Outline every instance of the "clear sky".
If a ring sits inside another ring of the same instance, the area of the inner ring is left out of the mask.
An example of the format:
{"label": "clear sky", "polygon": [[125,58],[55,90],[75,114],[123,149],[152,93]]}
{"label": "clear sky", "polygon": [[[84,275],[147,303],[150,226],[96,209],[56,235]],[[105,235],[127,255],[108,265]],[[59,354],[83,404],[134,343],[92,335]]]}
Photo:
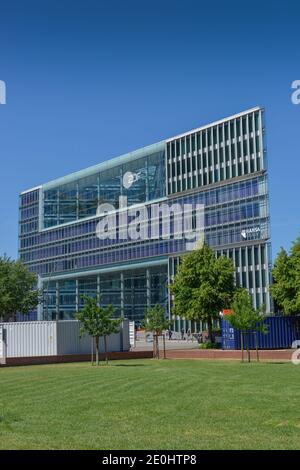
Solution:
{"label": "clear sky", "polygon": [[0,105],[1,205],[0,254],[6,253],[12,257],[17,257],[18,193],[52,179],[227,116],[258,105],[266,107],[266,118],[270,185],[273,256],[283,244],[286,248],[299,235],[300,169],[300,107],[291,103],[291,83],[300,78],[300,1],[277,1],[191,1],[45,0],[12,0],[0,3],[0,78],[7,84],[7,105]]}

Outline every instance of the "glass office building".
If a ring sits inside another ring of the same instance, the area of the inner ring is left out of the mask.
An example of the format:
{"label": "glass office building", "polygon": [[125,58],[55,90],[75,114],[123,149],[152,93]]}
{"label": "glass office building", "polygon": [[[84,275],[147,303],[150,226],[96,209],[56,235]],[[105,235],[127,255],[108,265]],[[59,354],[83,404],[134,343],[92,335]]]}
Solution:
{"label": "glass office building", "polygon": [[[157,303],[164,304],[170,316],[172,302],[167,287],[176,272],[182,254],[188,251],[187,239],[171,234],[167,237],[145,236],[139,239],[129,239],[121,235],[120,226],[113,237],[99,237],[97,233],[98,222],[103,218],[98,208],[109,204],[118,219],[125,210],[142,206],[148,208],[158,204],[204,206],[204,238],[215,250],[216,256],[225,255],[232,259],[236,268],[236,282],[250,291],[255,307],[265,303],[267,311],[271,310],[269,290],[271,257],[270,252],[269,208],[264,116],[263,108],[255,108],[99,164],[24,192],[20,196],[20,217],[19,242],[20,258],[37,275],[45,298],[35,314],[38,319],[71,319],[83,306],[83,295],[100,296],[103,305],[113,304],[117,312],[133,320],[142,320],[146,308]],[[176,318],[176,329],[189,326],[193,329],[199,327]],[[159,228],[163,222],[158,215],[157,223]]]}

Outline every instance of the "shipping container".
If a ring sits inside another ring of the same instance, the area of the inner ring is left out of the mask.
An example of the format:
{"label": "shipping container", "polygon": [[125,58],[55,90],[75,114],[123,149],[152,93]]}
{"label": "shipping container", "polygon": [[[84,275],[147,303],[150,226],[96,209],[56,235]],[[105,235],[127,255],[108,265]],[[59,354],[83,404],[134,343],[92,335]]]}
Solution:
{"label": "shipping container", "polygon": [[[300,340],[300,316],[271,316],[265,318],[264,323],[267,328],[268,333],[257,332],[253,331],[248,333],[244,333],[244,345],[247,338],[249,342],[249,349],[256,349],[256,334],[257,336],[257,341],[259,349],[286,349],[291,348],[294,341]],[[223,318],[222,323],[222,349],[241,349],[241,335],[240,331],[232,327],[228,321]]]}
{"label": "shipping container", "polygon": [[[13,358],[18,357],[51,356],[73,354],[87,354],[91,353],[92,345],[91,337],[87,335],[80,335],[80,323],[76,320],[64,320],[60,321],[42,321],[14,322],[0,323],[0,349],[1,357]],[[129,334],[129,324],[128,320],[124,320],[121,325],[120,332],[109,336],[107,339],[107,347],[109,352],[116,351],[127,351],[130,349]],[[100,352],[104,352],[104,341],[101,337],[100,344]]]}

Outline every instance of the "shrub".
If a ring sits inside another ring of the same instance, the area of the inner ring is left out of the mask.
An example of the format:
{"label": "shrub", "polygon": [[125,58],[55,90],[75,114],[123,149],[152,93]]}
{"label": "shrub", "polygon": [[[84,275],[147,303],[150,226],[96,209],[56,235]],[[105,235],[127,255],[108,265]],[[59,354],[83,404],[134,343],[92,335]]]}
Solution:
{"label": "shrub", "polygon": [[201,343],[199,346],[200,349],[219,349],[221,348],[221,344],[220,343],[208,342],[206,343]]}

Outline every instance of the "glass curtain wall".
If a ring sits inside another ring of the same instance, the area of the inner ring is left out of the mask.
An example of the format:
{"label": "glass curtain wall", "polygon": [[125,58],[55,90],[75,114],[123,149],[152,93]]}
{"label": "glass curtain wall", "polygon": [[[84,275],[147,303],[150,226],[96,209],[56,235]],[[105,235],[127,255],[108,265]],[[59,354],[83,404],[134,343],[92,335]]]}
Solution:
{"label": "glass curtain wall", "polygon": [[156,304],[164,305],[167,311],[168,294],[167,289],[167,265],[162,265],[157,267],[153,267],[102,274],[74,279],[45,282],[43,287],[44,293],[43,317],[45,320],[66,319],[70,319],[74,318],[76,313],[83,308],[84,302],[84,295],[100,298],[101,305],[106,306],[112,304],[115,308],[115,316],[124,315],[125,318],[141,321],[144,317],[146,309]]}
{"label": "glass curtain wall", "polygon": [[[138,203],[142,203],[150,200],[157,199],[165,195],[165,161],[164,152],[160,151],[128,163],[116,166],[111,168],[51,189],[44,191],[43,198],[43,208],[44,228],[48,228],[95,215],[98,205],[104,203],[108,203],[113,205],[117,210],[119,207],[119,196],[126,196],[128,201],[128,206]],[[135,182],[129,187],[124,187],[123,182],[123,176],[130,171]]]}

